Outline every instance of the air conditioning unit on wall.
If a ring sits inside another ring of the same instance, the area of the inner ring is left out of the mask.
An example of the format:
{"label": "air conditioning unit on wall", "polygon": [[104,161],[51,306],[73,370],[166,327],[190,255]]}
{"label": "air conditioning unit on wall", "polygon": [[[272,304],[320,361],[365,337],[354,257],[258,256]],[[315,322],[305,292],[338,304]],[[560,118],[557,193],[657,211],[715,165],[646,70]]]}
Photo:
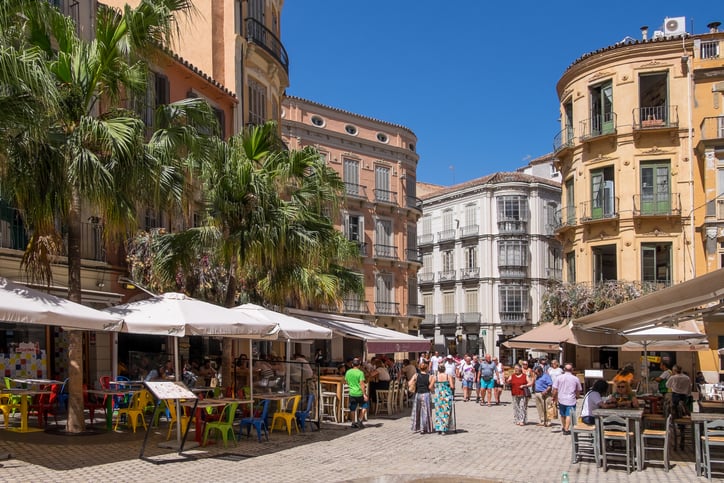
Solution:
{"label": "air conditioning unit on wall", "polygon": [[686,21],[685,17],[676,17],[670,18],[666,17],[664,21],[664,33],[666,37],[677,36],[682,35],[686,33],[685,22]]}

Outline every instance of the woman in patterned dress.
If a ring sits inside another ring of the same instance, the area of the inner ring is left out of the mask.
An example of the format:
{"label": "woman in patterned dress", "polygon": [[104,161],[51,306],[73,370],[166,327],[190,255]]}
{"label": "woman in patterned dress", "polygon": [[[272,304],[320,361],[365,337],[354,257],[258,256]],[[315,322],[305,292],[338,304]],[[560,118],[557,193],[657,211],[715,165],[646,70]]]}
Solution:
{"label": "woman in patterned dress", "polygon": [[430,392],[433,387],[433,382],[427,372],[428,366],[427,362],[422,362],[419,366],[419,372],[415,374],[408,383],[410,388],[414,388],[415,395],[412,410],[411,421],[412,419],[411,430],[415,432],[426,433],[432,432],[432,422],[431,401]]}
{"label": "woman in patterned dress", "polygon": [[511,385],[511,392],[513,400],[514,422],[516,425],[523,426],[527,423],[527,405],[528,397],[525,396],[523,387],[530,387],[527,376],[523,371],[521,364],[516,364],[514,367],[514,373],[509,376],[506,382]]}
{"label": "woman in patterned dress", "polygon": [[444,366],[439,366],[438,371],[433,381],[435,390],[433,397],[434,410],[433,415],[433,421],[434,429],[440,434],[444,434],[455,427],[452,414],[453,413],[454,395],[451,384],[454,383],[452,379],[446,372]]}

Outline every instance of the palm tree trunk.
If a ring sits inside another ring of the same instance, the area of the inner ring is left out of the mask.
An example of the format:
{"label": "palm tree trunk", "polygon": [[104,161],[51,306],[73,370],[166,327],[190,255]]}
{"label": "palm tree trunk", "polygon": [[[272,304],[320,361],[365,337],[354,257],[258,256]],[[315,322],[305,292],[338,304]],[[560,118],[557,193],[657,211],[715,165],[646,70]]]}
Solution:
{"label": "palm tree trunk", "polygon": [[[233,339],[226,337],[222,339],[222,381],[226,387],[231,387],[235,386],[233,366],[234,368],[233,347]],[[228,309],[234,305],[236,294],[236,284],[235,277],[230,273],[227,286],[227,290],[224,304]]]}
{"label": "palm tree trunk", "polygon": [[[69,370],[68,374],[69,380],[68,414],[66,431],[72,433],[78,433],[85,430],[83,394],[82,388],[83,380],[83,355],[82,332],[76,330],[68,331],[68,356]],[[81,232],[80,197],[78,191],[74,190],[67,221],[68,237],[67,246],[68,266],[68,297],[72,302],[81,303],[81,253],[80,246]]]}

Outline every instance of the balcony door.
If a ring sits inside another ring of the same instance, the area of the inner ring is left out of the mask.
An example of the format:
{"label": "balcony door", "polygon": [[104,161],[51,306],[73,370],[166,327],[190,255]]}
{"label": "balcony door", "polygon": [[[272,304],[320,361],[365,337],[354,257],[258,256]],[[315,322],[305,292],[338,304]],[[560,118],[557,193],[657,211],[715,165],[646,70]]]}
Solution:
{"label": "balcony door", "polygon": [[645,215],[670,213],[671,209],[670,170],[670,165],[668,161],[663,161],[659,162],[647,163],[641,165],[641,213]]}
{"label": "balcony door", "polygon": [[615,190],[612,167],[608,167],[600,170],[595,170],[591,172],[591,190],[592,194],[591,207],[591,219],[599,219],[612,217],[615,213]]}
{"label": "balcony door", "polygon": [[598,136],[613,133],[615,128],[613,106],[613,97],[612,84],[610,81],[591,88],[591,135]]}

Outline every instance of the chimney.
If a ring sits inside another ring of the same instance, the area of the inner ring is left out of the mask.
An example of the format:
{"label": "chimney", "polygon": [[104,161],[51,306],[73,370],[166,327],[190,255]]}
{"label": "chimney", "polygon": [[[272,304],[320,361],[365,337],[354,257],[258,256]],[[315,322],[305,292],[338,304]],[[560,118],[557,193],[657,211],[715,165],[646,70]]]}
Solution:
{"label": "chimney", "polygon": [[721,24],[721,22],[720,22],[716,21],[718,22],[713,22],[707,25],[707,26],[709,29],[709,33],[716,33],[719,31],[718,28]]}
{"label": "chimney", "polygon": [[642,26],[640,29],[642,34],[642,38],[644,41],[648,39],[648,26]]}

